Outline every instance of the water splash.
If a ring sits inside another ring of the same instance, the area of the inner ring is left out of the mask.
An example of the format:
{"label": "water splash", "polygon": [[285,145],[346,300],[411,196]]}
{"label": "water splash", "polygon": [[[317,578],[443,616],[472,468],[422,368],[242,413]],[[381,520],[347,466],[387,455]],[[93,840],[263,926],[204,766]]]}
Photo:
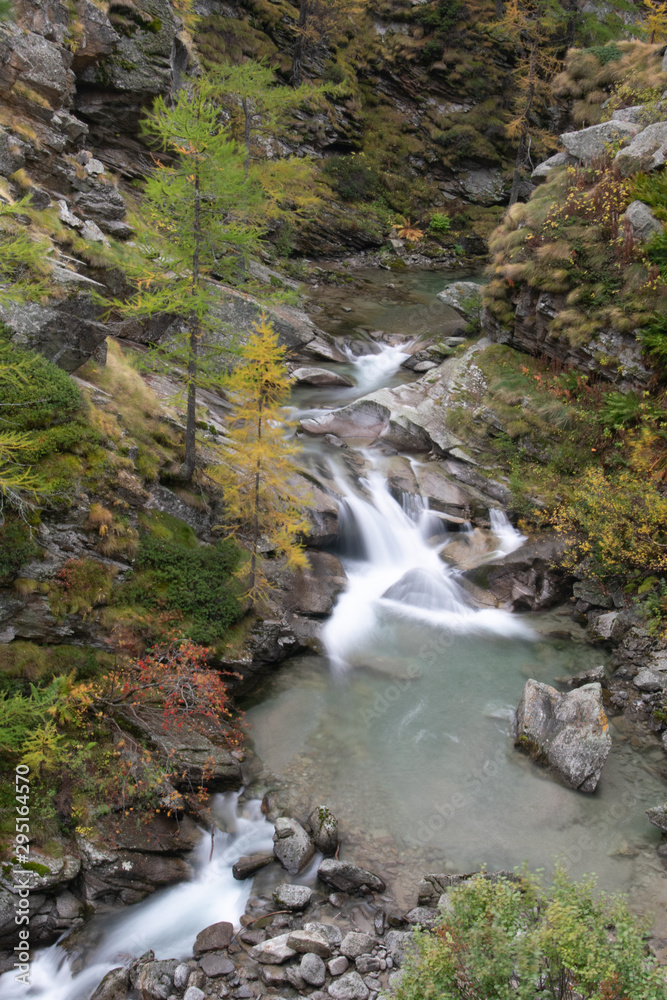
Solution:
{"label": "water splash", "polygon": [[413,506],[409,513],[391,496],[384,478],[375,470],[363,482],[370,499],[363,498],[339,477],[337,487],[344,497],[340,513],[343,548],[341,554],[348,577],[348,588],[339,598],[331,616],[323,630],[323,639],[334,670],[347,670],[354,660],[367,660],[375,638],[379,640],[384,630],[387,614],[394,618],[407,617],[420,620],[431,627],[465,633],[492,632],[504,637],[532,638],[532,632],[525,624],[505,611],[475,608],[458,582],[455,573],[439,559],[439,547],[431,547],[424,538],[423,519],[429,516],[425,506],[419,515]]}
{"label": "water splash", "polygon": [[396,345],[381,344],[379,352],[359,355],[355,355],[350,348],[346,346],[346,353],[349,360],[354,366],[354,377],[358,390],[366,393],[385,384],[388,378],[396,372],[401,365],[410,355],[410,348],[413,342]]}
{"label": "water splash", "polygon": [[498,541],[498,547],[489,557],[495,559],[504,557],[519,549],[527,539],[512,526],[504,511],[492,507],[489,511],[492,532]]}
{"label": "water splash", "polygon": [[237,927],[251,891],[251,880],[237,881],[232,874],[232,866],[241,856],[272,849],[272,827],[261,813],[260,801],[248,802],[239,810],[237,792],[214,796],[212,808],[221,826],[225,825],[227,832],[217,832],[210,861],[211,837],[202,830],[202,838],[194,852],[195,875],[193,879],[156,893],[143,902],[132,906],[115,916],[98,918],[105,929],[103,944],[92,954],[83,971],[75,975],[68,952],[59,943],[37,954],[31,964],[31,983],[28,988],[14,981],[13,970],[0,977],[0,996],[5,1000],[81,1000],[88,997],[109,970],[127,963],[129,958],[153,949],[157,959],[190,957],[196,934],[211,924],[225,919]]}

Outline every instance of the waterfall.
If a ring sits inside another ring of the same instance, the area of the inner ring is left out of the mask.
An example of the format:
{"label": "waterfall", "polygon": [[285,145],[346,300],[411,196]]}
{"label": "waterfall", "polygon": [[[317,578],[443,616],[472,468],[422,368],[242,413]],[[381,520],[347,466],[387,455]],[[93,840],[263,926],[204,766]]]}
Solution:
{"label": "waterfall", "polygon": [[497,540],[499,545],[492,555],[493,559],[501,558],[510,554],[516,550],[527,540],[525,536],[519,533],[510,523],[504,511],[492,507],[489,511],[490,519],[491,529]]}
{"label": "waterfall", "polygon": [[35,955],[31,964],[31,984],[29,988],[14,981],[14,972],[10,971],[0,977],[0,997],[8,1000],[85,1000],[110,969],[128,963],[129,958],[153,949],[157,959],[190,957],[196,935],[212,923],[225,920],[238,926],[251,890],[251,880],[237,881],[232,874],[232,866],[241,856],[272,849],[272,827],[261,813],[259,800],[238,807],[238,792],[215,795],[212,805],[213,813],[227,832],[216,831],[211,859],[211,837],[202,830],[202,838],[193,854],[195,874],[192,880],[157,892],[144,901],[126,908],[118,915],[94,918],[104,925],[103,942],[90,957],[83,971],[75,974],[67,951],[58,943]]}
{"label": "waterfall", "polygon": [[355,355],[350,348],[346,346],[346,353],[349,360],[354,366],[354,377],[359,391],[366,393],[383,385],[388,379],[410,355],[406,348],[412,347],[412,342],[398,345],[390,345],[386,344],[378,345],[379,351],[374,353]]}
{"label": "waterfall", "polygon": [[425,506],[419,515],[414,507],[408,507],[412,516],[391,496],[385,479],[374,470],[363,483],[370,499],[363,498],[341,478],[337,478],[337,488],[344,497],[340,512],[342,545],[341,555],[348,578],[348,588],[338,599],[332,614],[323,629],[323,640],[333,668],[341,672],[350,666],[353,652],[364,660],[373,644],[373,637],[383,633],[387,615],[419,619],[427,626],[461,632],[490,631],[505,637],[531,638],[533,633],[521,621],[505,611],[475,608],[457,580],[455,571],[443,563],[439,556],[440,546],[430,546],[425,537],[424,522],[430,515]]}

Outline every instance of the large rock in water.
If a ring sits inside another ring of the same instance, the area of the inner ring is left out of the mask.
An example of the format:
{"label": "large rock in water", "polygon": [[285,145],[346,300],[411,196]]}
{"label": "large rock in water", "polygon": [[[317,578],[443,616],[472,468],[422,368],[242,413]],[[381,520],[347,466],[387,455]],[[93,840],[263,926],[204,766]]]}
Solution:
{"label": "large rock in water", "polygon": [[318,877],[336,890],[352,894],[357,893],[364,889],[368,889],[382,893],[386,888],[384,881],[378,876],[370,871],[349,862],[332,859],[324,860],[318,870]]}
{"label": "large rock in water", "polygon": [[480,295],[483,288],[480,284],[470,281],[458,281],[450,284],[442,291],[437,294],[438,299],[455,310],[466,318],[474,313],[479,307]]}
{"label": "large rock in water", "polygon": [[526,682],[516,713],[516,731],[515,744],[530,753],[531,757],[557,774],[567,786],[585,792],[595,791],[603,767],[611,748],[611,739],[608,722],[603,707],[600,683],[587,684],[571,692],[562,694],[549,685],[531,679]]}
{"label": "large rock in water", "polygon": [[286,870],[292,874],[298,873],[311,859],[316,851],[314,845],[308,834],[296,820],[290,818],[280,817],[275,821],[274,844],[274,854]]}

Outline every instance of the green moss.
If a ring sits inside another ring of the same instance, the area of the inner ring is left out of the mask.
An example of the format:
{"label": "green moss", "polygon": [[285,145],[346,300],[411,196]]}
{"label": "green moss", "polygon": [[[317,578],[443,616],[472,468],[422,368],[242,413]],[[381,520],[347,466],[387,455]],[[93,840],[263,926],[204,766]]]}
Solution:
{"label": "green moss", "polygon": [[0,525],[0,584],[6,584],[14,578],[21,567],[27,563],[39,553],[39,549],[34,540],[30,527],[21,518],[6,516],[5,523]]}

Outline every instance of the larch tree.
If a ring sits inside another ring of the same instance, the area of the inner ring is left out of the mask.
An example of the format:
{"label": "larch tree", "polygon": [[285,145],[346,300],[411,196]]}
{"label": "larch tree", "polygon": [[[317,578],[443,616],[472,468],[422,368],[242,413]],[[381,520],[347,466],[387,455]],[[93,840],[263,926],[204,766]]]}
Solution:
{"label": "larch tree", "polygon": [[664,41],[667,37],[667,2],[658,2],[658,0],[644,0],[644,6],[646,10],[644,21],[644,30],[649,37],[650,43]]}
{"label": "larch tree", "polygon": [[145,185],[142,209],[145,226],[139,241],[141,254],[123,262],[138,291],[127,300],[112,303],[122,314],[144,317],[168,313],[181,320],[183,333],[161,348],[173,372],[174,367],[184,366],[187,397],[185,459],[180,474],[185,481],[193,477],[196,461],[196,420],[197,388],[202,376],[202,355],[213,302],[219,293],[210,277],[226,277],[237,268],[244,255],[258,247],[260,231],[249,219],[262,197],[260,186],[245,174],[243,149],[229,136],[212,84],[204,77],[180,91],[171,107],[160,96],[143,124],[146,137],[166,155],[155,155],[155,167]]}
{"label": "larch tree", "polygon": [[271,588],[259,556],[261,545],[285,556],[289,568],[306,568],[307,558],[296,538],[306,525],[290,487],[290,481],[298,469],[294,461],[298,450],[291,433],[295,426],[283,408],[290,389],[283,348],[278,344],[278,335],[264,314],[240,351],[241,362],[226,379],[226,387],[235,410],[227,429],[226,441],[221,447],[223,462],[209,470],[212,479],[223,488],[227,528],[248,538],[250,552],[250,568],[248,592],[251,607],[258,601],[266,597]]}

